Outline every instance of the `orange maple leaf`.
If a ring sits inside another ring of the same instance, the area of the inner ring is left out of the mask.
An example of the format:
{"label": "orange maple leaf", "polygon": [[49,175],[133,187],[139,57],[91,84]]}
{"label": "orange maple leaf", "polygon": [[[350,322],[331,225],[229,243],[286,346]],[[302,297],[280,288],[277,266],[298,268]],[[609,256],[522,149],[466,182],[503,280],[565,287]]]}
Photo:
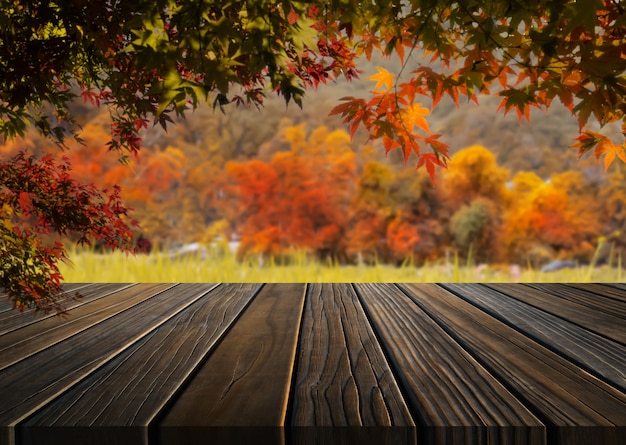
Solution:
{"label": "orange maple leaf", "polygon": [[427,121],[424,116],[430,115],[430,111],[427,107],[423,107],[421,103],[413,103],[406,108],[403,113],[403,123],[407,129],[412,130],[414,125],[420,128],[430,134],[430,129]]}
{"label": "orange maple leaf", "polygon": [[382,89],[389,90],[391,89],[395,80],[394,75],[387,70],[381,67],[377,67],[378,73],[369,77],[367,80],[376,81],[375,91],[378,91]]}
{"label": "orange maple leaf", "polygon": [[445,167],[445,165],[436,154],[430,153],[420,154],[420,156],[416,166],[416,170],[422,167],[425,167],[427,172],[430,177],[432,183],[434,184],[435,180],[435,170],[437,166]]}
{"label": "orange maple leaf", "polygon": [[624,152],[625,146],[613,143],[610,139],[606,137],[602,137],[598,144],[596,151],[596,155],[599,159],[600,155],[604,154],[604,164],[605,172],[610,167],[616,156],[626,163],[626,155]]}

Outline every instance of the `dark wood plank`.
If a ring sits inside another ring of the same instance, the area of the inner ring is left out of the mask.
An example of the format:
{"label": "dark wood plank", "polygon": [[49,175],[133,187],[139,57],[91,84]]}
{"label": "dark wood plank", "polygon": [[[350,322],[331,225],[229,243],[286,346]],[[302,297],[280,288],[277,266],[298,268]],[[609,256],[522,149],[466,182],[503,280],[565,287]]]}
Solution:
{"label": "dark wood plank", "polygon": [[450,292],[436,285],[407,285],[400,286],[411,295],[412,299],[454,338],[476,357],[485,367],[511,390],[548,425],[548,443],[575,445],[616,445],[626,443],[626,395],[620,391],[583,371],[578,367]]}
{"label": "dark wood plank", "polygon": [[[606,283],[605,285],[621,290],[626,291],[626,284],[622,283]],[[626,302],[626,299],[625,300]]]}
{"label": "dark wood plank", "polygon": [[342,443],[392,445],[413,444],[417,441],[414,423],[387,362],[355,293],[350,284],[312,284],[308,289],[300,338],[291,423],[292,444]]}
{"label": "dark wood plank", "polygon": [[609,338],[622,344],[626,344],[626,331],[623,320],[617,317],[612,316],[603,312],[595,311],[590,308],[552,295],[523,284],[509,283],[505,284],[485,284],[489,287],[509,296],[524,302],[530,305],[574,323],[592,332]]}
{"label": "dark wood plank", "polygon": [[304,302],[305,284],[268,284],[261,291],[183,390],[159,424],[159,441],[160,445],[194,443],[239,444],[280,444],[285,442],[284,426],[291,383],[299,329]]}
{"label": "dark wood plank", "polygon": [[444,284],[443,287],[453,292],[493,316],[578,365],[587,371],[602,378],[622,391],[626,391],[626,377],[625,373],[626,353],[626,347],[611,340],[588,331],[574,324],[515,299],[504,297],[501,293],[480,284]]}
{"label": "dark wood plank", "polygon": [[616,317],[626,320],[626,304],[607,297],[580,289],[575,288],[562,283],[552,283],[540,284],[530,283],[527,285],[534,288],[559,297],[587,307],[594,311],[603,312]]}
{"label": "dark wood plank", "polygon": [[612,284],[600,283],[568,283],[568,286],[574,288],[583,290],[597,294],[602,296],[620,301],[622,303],[626,303],[626,289],[621,289]]}
{"label": "dark wood plank", "polygon": [[[398,434],[402,421],[412,428],[401,399],[404,395],[417,426],[418,443],[491,443],[626,444],[626,402],[624,392],[624,345],[610,338],[624,326],[624,320],[602,308],[620,301],[620,284],[554,286],[573,293],[574,299],[549,294],[550,285],[539,290],[530,286],[506,284],[516,297],[479,285],[442,285],[455,294],[435,285],[359,285],[359,299],[355,299],[352,285],[310,285],[304,293],[304,285],[270,285],[255,298],[251,285],[226,285],[184,284],[159,292],[144,284],[124,290],[128,298],[99,291],[69,312],[69,318],[28,316],[0,335],[0,362],[5,361],[5,369],[0,369],[0,445],[18,443],[75,444],[176,443],[405,443],[415,439],[415,435]],[[16,312],[0,311],[0,331],[4,315],[10,321]],[[590,304],[598,295],[603,302],[600,309]],[[441,410],[442,422],[431,420]]]}
{"label": "dark wood plank", "polygon": [[442,329],[413,301],[392,284],[354,284],[381,341],[388,353],[404,393],[411,405],[418,425],[419,443],[438,444],[472,444],[493,443],[504,444],[545,443],[545,428],[541,421],[537,418],[495,378]]}
{"label": "dark wood plank", "polygon": [[74,335],[120,313],[163,290],[170,286],[162,284],[152,284],[144,287],[139,294],[130,287],[113,292],[101,292],[108,298],[92,298],[89,303],[84,303],[71,310],[63,317],[56,316],[43,318],[36,323],[29,324],[0,336],[0,370],[1,370]]}
{"label": "dark wood plank", "polygon": [[[46,314],[42,312],[38,312],[32,310],[26,310],[22,313],[16,310],[4,313],[0,318],[0,336],[8,333],[14,330],[49,319],[54,318],[58,319],[62,317],[53,312]],[[67,301],[64,307],[68,310],[76,308],[95,300],[107,297],[109,295],[120,290],[133,286],[133,284],[127,284],[103,283],[101,284],[94,284],[80,290],[81,298]]]}
{"label": "dark wood plank", "polygon": [[[124,444],[149,443],[148,427],[179,389],[189,378],[226,331],[249,303],[261,286],[257,284],[218,285],[193,303],[184,311],[169,320],[38,412],[20,427],[21,437],[25,442],[67,445],[70,433],[74,444]],[[180,284],[182,289],[195,285]]]}
{"label": "dark wood plank", "polygon": [[[117,315],[81,332],[5,369],[0,372],[0,445],[12,443],[15,438],[15,426],[59,396],[103,365],[195,301],[206,289],[207,285],[198,285],[196,289],[181,290],[173,285],[163,285],[164,288],[156,292],[154,296]],[[153,285],[142,284],[132,287],[132,292],[141,293]]]}
{"label": "dark wood plank", "polygon": [[[7,300],[6,294],[2,294],[2,298],[0,314],[0,335],[7,329],[3,327],[7,320],[13,318],[24,321],[32,322],[43,318],[47,315],[32,308],[26,308],[21,312],[13,307],[12,302]],[[102,283],[98,284],[94,283],[85,283],[83,284],[63,284],[62,287],[73,297],[78,290],[95,289],[102,286],[106,286],[113,288],[117,285],[110,283]],[[50,316],[57,314],[55,313],[51,313]],[[67,300],[62,298],[61,301],[65,301]],[[80,301],[85,301],[81,297]],[[76,287],[76,291],[72,290]],[[70,305],[72,302],[70,299]]]}
{"label": "dark wood plank", "polygon": [[[7,294],[3,291],[0,291],[0,320],[5,316],[7,312],[14,311],[14,308],[12,303],[8,298]],[[71,295],[83,288],[94,284],[88,283],[63,283],[62,288],[65,292]],[[34,309],[25,309],[22,313],[34,312]],[[66,301],[65,297],[58,300],[61,302]]]}

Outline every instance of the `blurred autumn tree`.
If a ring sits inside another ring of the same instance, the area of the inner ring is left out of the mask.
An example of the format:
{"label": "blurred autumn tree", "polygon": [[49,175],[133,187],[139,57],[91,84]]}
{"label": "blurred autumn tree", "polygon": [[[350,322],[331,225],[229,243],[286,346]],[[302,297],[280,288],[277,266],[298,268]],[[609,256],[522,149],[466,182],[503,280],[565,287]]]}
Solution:
{"label": "blurred autumn tree", "polygon": [[352,202],[353,214],[352,230],[348,232],[347,238],[348,252],[359,256],[359,261],[374,262],[383,251],[385,247],[385,238],[388,219],[393,217],[400,204],[394,200],[393,189],[395,182],[395,173],[386,165],[376,161],[369,161],[364,167],[362,174],[358,180],[356,192]]}
{"label": "blurred autumn tree", "polygon": [[289,146],[289,151],[278,151],[268,163],[258,160],[241,163],[228,163],[225,169],[235,183],[226,191],[232,208],[240,209],[240,213],[232,220],[241,236],[240,254],[254,253],[266,256],[278,256],[296,248],[309,250],[319,257],[341,258],[345,256],[344,233],[347,223],[347,209],[352,195],[355,175],[355,155],[351,149],[349,137],[345,132],[337,130],[330,133],[326,127],[319,127],[307,135],[304,125],[283,127],[281,137]]}
{"label": "blurred autumn tree", "polygon": [[[79,96],[90,103],[109,107],[112,123],[108,147],[123,156],[136,155],[140,148],[139,131],[152,122],[165,126],[187,109],[206,100],[221,109],[229,103],[262,106],[266,92],[272,90],[301,105],[305,88],[315,87],[341,76],[351,79],[357,75],[357,55],[371,58],[374,51],[397,54],[403,62],[402,79],[382,68],[374,77],[377,89],[369,99],[348,97],[332,112],[343,116],[353,133],[362,125],[373,138],[380,138],[386,150],[400,149],[406,161],[412,153],[431,175],[447,161],[447,147],[430,129],[425,117],[430,111],[416,99],[422,94],[431,98],[433,107],[446,95],[458,102],[460,95],[476,101],[478,96],[493,93],[502,97],[501,107],[528,119],[531,107],[547,109],[556,98],[579,120],[580,134],[576,145],[581,153],[592,152],[609,164],[616,156],[626,160],[623,143],[586,127],[591,117],[601,125],[625,120],[626,57],[624,6],[617,0],[512,2],[505,0],[443,2],[414,0],[363,1],[345,0],[320,1],[190,2],[163,0],[136,2],[114,2],[110,0],[4,0],[0,12],[0,133],[6,138],[23,137],[30,125],[62,146],[67,146],[66,137],[78,133],[69,105]],[[21,207],[14,194],[22,196],[21,203],[45,201],[48,196],[35,196],[29,188],[2,189],[2,204],[9,207],[2,219],[2,229],[10,238],[29,229],[28,212],[42,209]],[[9,292],[9,297],[23,305],[38,305],[43,293],[29,290],[28,272],[20,280],[6,268],[20,251],[3,241],[1,283]],[[415,48],[425,51],[441,63],[435,66],[408,67],[408,56]],[[4,165],[4,175],[13,175],[20,157]],[[59,164],[48,164],[47,168],[64,170]],[[53,264],[57,257],[48,255],[46,262]],[[93,190],[93,200],[105,192]],[[45,225],[47,231],[59,228]]]}
{"label": "blurred autumn tree", "polygon": [[357,187],[349,209],[351,216],[347,236],[348,253],[367,264],[379,261],[399,263],[410,257],[417,262],[437,257],[442,229],[438,189],[434,188],[424,172],[415,173],[406,169],[399,171],[387,163],[371,159],[364,166],[357,183]]}
{"label": "blurred autumn tree", "polygon": [[455,212],[450,222],[450,230],[456,247],[469,258],[485,263],[493,263],[498,261],[501,242],[499,235],[500,231],[500,220],[499,209],[492,200],[482,197],[478,197]]}
{"label": "blurred autumn tree", "polygon": [[598,194],[596,195],[597,201],[601,206],[600,214],[604,215],[606,219],[606,227],[605,234],[609,237],[618,241],[620,247],[626,247],[626,165],[622,164],[618,164],[618,168],[613,169],[608,176],[606,184],[599,188]]}
{"label": "blurred autumn tree", "polygon": [[460,151],[452,157],[451,162],[443,182],[446,198],[451,202],[450,208],[458,208],[464,204],[468,204],[477,197],[483,197],[492,201],[497,205],[503,205],[507,199],[507,191],[505,186],[509,173],[499,166],[493,153],[483,146],[474,145]]}
{"label": "blurred autumn tree", "polygon": [[524,259],[539,260],[543,257],[550,258],[558,257],[588,261],[592,256],[602,229],[599,216],[600,205],[593,187],[580,172],[566,172],[552,176],[549,181],[544,181],[532,173],[517,173],[513,180],[512,199],[514,203],[504,215],[504,238],[509,257],[519,261]]}
{"label": "blurred autumn tree", "polygon": [[498,165],[494,154],[483,146],[475,145],[465,148],[452,156],[449,168],[443,179],[443,189],[444,201],[451,215],[449,229],[453,244],[463,256],[472,255],[474,259],[484,262],[494,262],[499,260],[501,213],[509,204],[509,193],[506,186],[509,172]]}

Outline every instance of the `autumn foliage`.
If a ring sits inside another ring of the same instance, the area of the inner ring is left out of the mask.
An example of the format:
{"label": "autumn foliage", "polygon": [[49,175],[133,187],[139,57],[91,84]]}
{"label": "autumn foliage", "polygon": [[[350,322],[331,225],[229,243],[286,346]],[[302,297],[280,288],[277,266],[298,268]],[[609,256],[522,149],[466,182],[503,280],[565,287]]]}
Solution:
{"label": "autumn foliage", "polygon": [[[589,127],[591,117],[602,127],[613,122],[622,122],[622,134],[626,135],[625,109],[626,23],[623,6],[612,0],[581,2],[556,2],[552,1],[524,2],[495,1],[483,2],[414,2],[401,12],[399,5],[383,3],[389,14],[378,22],[378,33],[364,33],[356,37],[356,54],[363,54],[370,60],[375,49],[398,55],[403,62],[403,73],[392,73],[383,68],[370,78],[377,82],[371,98],[346,97],[332,112],[342,115],[353,133],[360,125],[364,126],[373,138],[381,138],[386,150],[401,149],[406,163],[411,155],[416,155],[418,168],[424,166],[433,178],[436,166],[445,166],[449,147],[438,139],[440,135],[431,133],[426,118],[430,110],[421,103],[425,98],[433,109],[446,96],[458,104],[462,97],[478,103],[479,97],[494,94],[501,97],[500,109],[507,113],[514,110],[519,119],[530,121],[531,108],[547,110],[556,99],[577,118],[580,134],[574,145],[582,156],[590,151],[608,167],[616,157],[626,160],[624,140],[617,141]],[[431,55],[431,64],[412,68],[407,57],[417,48]],[[335,38],[341,39],[340,28],[329,27]],[[342,21],[342,11],[333,14],[333,18]]]}
{"label": "autumn foliage", "polygon": [[[520,119],[530,119],[530,108],[548,109],[556,99],[578,119],[580,134],[575,144],[581,154],[591,152],[609,165],[616,157],[626,159],[623,140],[617,141],[594,129],[592,119],[601,127],[613,122],[625,125],[626,16],[622,3],[616,0],[511,2],[507,0],[444,2],[425,1],[241,2],[207,2],[194,5],[170,0],[155,2],[119,2],[99,1],[46,2],[17,0],[0,11],[0,117],[0,134],[11,137],[24,135],[29,124],[63,146],[68,135],[76,135],[75,118],[68,108],[78,96],[95,105],[110,105],[112,123],[107,145],[123,155],[136,155],[140,147],[139,131],[156,122],[165,128],[176,117],[206,101],[221,109],[230,104],[261,106],[270,90],[302,106],[305,92],[340,78],[353,79],[359,75],[359,55],[371,60],[375,54],[396,55],[403,62],[400,72],[392,73],[381,67],[372,78],[377,83],[369,98],[347,97],[332,112],[343,116],[352,134],[362,125],[373,139],[381,139],[385,150],[401,149],[406,162],[412,154],[432,177],[436,166],[445,166],[449,147],[429,127],[426,115],[446,96],[458,104],[462,98],[478,102],[480,96],[500,95],[503,112],[515,111]],[[412,65],[412,54],[417,51],[428,54],[432,63]]]}
{"label": "autumn foliage", "polygon": [[[589,261],[602,234],[619,245],[623,245],[624,218],[618,227],[606,223],[612,218],[604,210],[609,203],[598,200],[594,193],[600,186],[588,180],[579,172],[565,172],[543,179],[530,172],[520,172],[513,176],[498,165],[493,154],[482,146],[467,147],[452,156],[449,170],[442,175],[439,185],[434,188],[428,177],[373,158],[358,166],[337,135],[319,127],[312,133],[292,142],[288,151],[276,153],[268,163],[259,160],[228,164],[228,205],[241,210],[230,222],[230,235],[241,236],[240,254],[280,255],[295,249],[303,249],[322,259],[328,256],[347,262],[380,261],[398,264],[410,258],[417,263],[436,260],[451,252],[483,262],[533,262],[537,265],[544,261],[558,257]],[[302,132],[302,127],[288,128],[284,132]]]}
{"label": "autumn foliage", "polygon": [[[578,137],[572,141],[580,155],[590,153],[609,167],[617,157],[625,162],[626,16],[622,3],[614,0],[513,2],[506,0],[439,2],[434,1],[186,2],[171,0],[144,2],[14,0],[0,8],[0,135],[7,140],[28,137],[30,128],[61,147],[70,148],[81,139],[80,122],[71,109],[76,100],[108,109],[110,121],[105,136],[95,147],[116,152],[123,161],[140,158],[141,134],[155,124],[165,129],[187,111],[208,102],[215,110],[230,111],[229,104],[262,108],[271,93],[302,106],[307,92],[339,79],[354,80],[360,73],[361,56],[370,61],[377,54],[399,57],[402,68],[393,73],[382,67],[370,79],[377,83],[367,97],[345,96],[330,114],[341,116],[353,138],[361,127],[384,153],[400,152],[406,165],[410,159],[434,181],[437,168],[447,166],[452,154],[440,134],[429,127],[429,116],[447,97],[458,105],[462,99],[478,102],[480,96],[499,95],[503,113],[514,111],[521,120],[530,120],[531,108],[546,110],[558,100],[578,121]],[[204,190],[197,198],[187,191],[181,165],[190,159],[177,147],[161,147],[137,163],[134,178],[146,178],[150,187],[128,187],[127,194],[143,213],[147,202],[158,201],[162,213],[152,213],[144,228],[161,237],[182,237],[181,226],[188,224],[199,230],[220,219],[235,222],[233,212],[223,205],[225,197],[247,203],[264,216],[243,215],[248,232],[256,230],[264,235],[246,233],[244,242],[252,251],[275,252],[307,240],[307,247],[324,254],[360,251],[358,243],[369,231],[358,221],[342,225],[353,214],[341,207],[347,198],[341,192],[335,200],[332,165],[337,162],[349,168],[347,159],[309,168],[307,155],[295,151],[259,161],[265,164],[231,166],[216,173],[216,184],[196,173],[193,187]],[[354,210],[387,238],[383,255],[392,259],[418,252],[423,257],[436,253],[430,238],[445,237],[445,230],[428,221],[445,206],[411,203],[407,209],[392,203],[376,209],[357,197]],[[41,238],[49,230],[65,237],[66,228],[44,220],[64,211],[64,204],[40,218],[38,205],[47,195],[35,197],[4,185],[2,190],[3,232],[17,238],[0,250],[8,257],[29,246],[45,258],[37,267],[25,266],[23,277],[44,273],[55,284],[54,259],[63,257],[60,247],[46,252]],[[128,232],[117,220],[124,213],[115,190],[107,193],[103,187],[128,180],[119,166],[89,161],[88,175],[105,174],[104,183],[85,191],[93,200],[82,200],[74,214],[87,216],[86,225],[70,225],[71,229],[109,244]],[[284,226],[279,213],[265,195],[250,193],[247,183],[261,183],[249,170],[266,170],[270,184],[262,184],[272,200],[294,199],[295,189],[280,190],[291,169],[300,170],[311,182],[296,195],[318,205],[323,218],[311,220],[311,208],[296,206],[287,214],[296,221]],[[34,297],[43,295],[3,268],[3,284],[19,305],[18,287]],[[471,200],[463,218],[507,224],[495,218],[481,217],[492,204]],[[32,178],[36,181],[69,173],[62,163],[44,157],[32,165],[45,165],[46,173]],[[526,226],[558,232],[561,216],[542,213]],[[526,196],[529,203],[553,201],[563,216],[573,211],[557,194],[547,189],[540,197]],[[196,219],[197,210],[172,215],[173,201],[187,207],[212,208]],[[30,158],[23,155],[4,165],[4,175],[14,175],[17,167]],[[16,230],[15,219],[29,220],[34,232]],[[621,126],[619,134],[611,136],[604,129],[611,124]],[[547,238],[560,246],[570,245],[554,233]],[[430,63],[415,62],[416,51],[429,56]],[[418,178],[420,196],[434,196]],[[116,235],[97,225],[108,220]],[[311,171],[325,175],[323,180],[305,175]],[[464,236],[457,232],[456,243],[467,244]],[[351,235],[349,227],[359,227],[359,233]],[[348,174],[363,175],[360,167]],[[242,230],[231,222],[231,232]],[[101,199],[112,207],[98,206]],[[383,246],[371,246],[377,253]]]}
{"label": "autumn foliage", "polygon": [[115,186],[101,191],[92,184],[80,183],[71,177],[69,159],[63,158],[60,162],[48,154],[39,159],[33,156],[27,157],[21,151],[6,163],[0,163],[0,210],[1,214],[0,235],[2,239],[2,264],[0,284],[12,299],[15,306],[21,310],[30,306],[46,311],[51,309],[62,310],[57,300],[63,293],[61,287],[61,276],[57,265],[58,261],[68,261],[62,241],[63,237],[73,236],[79,244],[87,244],[95,240],[112,249],[119,248],[133,251],[131,225],[136,223],[126,218],[129,209],[122,204],[119,187]]}
{"label": "autumn foliage", "polygon": [[230,163],[226,165],[226,172],[233,182],[226,193],[229,204],[241,212],[233,222],[241,234],[241,255],[250,252],[276,256],[295,248],[310,250],[320,256],[337,253],[343,238],[348,216],[343,210],[349,205],[355,174],[355,155],[350,148],[348,135],[340,131],[329,132],[323,127],[317,129],[308,138],[303,126],[285,128],[281,138],[290,144],[289,150],[275,153],[269,162],[255,160],[243,163]]}
{"label": "autumn foliage", "polygon": [[[565,171],[544,179],[531,172],[520,171],[514,174],[499,165],[493,152],[480,145],[466,147],[453,155],[434,187],[427,173],[404,168],[403,163],[395,164],[371,146],[357,146],[346,131],[292,123],[286,119],[255,159],[225,160],[221,154],[206,147],[168,139],[163,145],[145,149],[140,159],[127,167],[112,159],[101,139],[104,129],[92,123],[86,136],[92,147],[75,147],[67,153],[77,178],[95,177],[98,186],[115,191],[114,184],[119,184],[124,192],[113,195],[135,210],[132,216],[142,221],[141,232],[159,248],[195,241],[209,243],[223,239],[238,242],[239,259],[286,258],[295,251],[306,252],[313,258],[350,263],[388,262],[396,265],[409,260],[416,264],[436,261],[451,254],[477,262],[532,264],[536,266],[549,259],[566,258],[589,262],[602,235],[613,242],[616,250],[626,246],[624,202],[623,169],[614,167],[606,178],[593,181],[580,172]],[[121,243],[130,232],[126,229],[116,234],[104,233],[103,244]],[[29,207],[27,196],[17,196],[15,205]]]}

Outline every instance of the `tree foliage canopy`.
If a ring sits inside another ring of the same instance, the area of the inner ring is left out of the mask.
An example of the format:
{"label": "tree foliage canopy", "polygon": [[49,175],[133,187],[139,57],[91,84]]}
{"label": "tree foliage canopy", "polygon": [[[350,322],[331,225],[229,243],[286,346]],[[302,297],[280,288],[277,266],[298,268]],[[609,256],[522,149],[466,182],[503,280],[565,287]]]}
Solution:
{"label": "tree foliage canopy", "polygon": [[[129,2],[106,0],[2,0],[0,12],[0,134],[6,138],[22,137],[30,126],[65,147],[67,137],[80,137],[70,105],[76,98],[109,108],[112,120],[109,148],[124,156],[137,154],[142,143],[138,133],[152,123],[166,127],[176,117],[206,101],[223,110],[228,104],[262,106],[265,96],[274,92],[302,106],[305,91],[342,77],[352,79],[359,76],[359,56],[371,58],[374,53],[395,54],[403,61],[401,73],[392,73],[382,68],[370,79],[376,82],[370,98],[345,97],[332,113],[342,116],[353,134],[362,126],[373,139],[381,139],[387,151],[401,149],[406,162],[415,155],[417,167],[424,167],[433,178],[437,167],[446,165],[449,149],[429,127],[427,115],[447,95],[457,103],[464,97],[475,102],[483,94],[501,95],[501,108],[529,120],[531,107],[546,109],[558,99],[579,121],[580,133],[575,144],[581,155],[589,151],[609,165],[616,156],[626,161],[624,140],[613,140],[594,127],[620,122],[626,136],[626,15],[620,0],[463,0],[444,2],[434,0],[218,1],[144,0]],[[3,233],[14,228],[19,220],[28,227],[27,203],[35,197],[4,188],[0,192],[9,208],[15,195],[21,200],[3,221]],[[432,59],[432,64],[413,66],[412,51],[425,51]],[[1,284],[9,290],[16,287],[4,270]],[[94,203],[94,199],[85,201],[85,209]],[[5,242],[2,254],[11,250]]]}
{"label": "tree foliage canopy", "polygon": [[[343,116],[353,132],[362,124],[373,138],[382,138],[387,150],[402,149],[406,158],[415,153],[418,164],[433,173],[435,165],[444,165],[448,149],[429,128],[425,117],[429,110],[418,101],[420,94],[431,98],[433,107],[446,95],[458,102],[462,95],[475,102],[483,93],[501,95],[501,107],[528,119],[531,106],[546,110],[556,98],[575,114],[582,130],[576,144],[581,153],[592,151],[610,163],[616,155],[625,160],[623,141],[612,141],[598,132],[586,129],[592,116],[601,126],[618,121],[624,123],[626,82],[626,15],[620,0],[569,1],[565,0],[468,0],[445,2],[429,0],[405,0],[369,1],[339,0],[300,2],[293,1],[197,2],[169,0],[118,2],[107,0],[28,1],[10,0],[0,10],[0,93],[1,133],[6,136],[22,135],[30,123],[62,144],[72,120],[67,104],[78,94],[91,103],[110,105],[114,122],[110,147],[135,153],[141,144],[136,132],[153,121],[165,126],[176,115],[206,100],[221,108],[230,103],[261,106],[268,91],[275,91],[301,105],[306,88],[314,87],[342,76],[351,79],[358,75],[357,56],[371,57],[375,51],[397,55],[404,61],[402,77],[381,68],[375,76],[376,86],[371,98],[347,98],[332,112]],[[409,54],[417,48],[432,55],[433,64],[412,67]]]}

